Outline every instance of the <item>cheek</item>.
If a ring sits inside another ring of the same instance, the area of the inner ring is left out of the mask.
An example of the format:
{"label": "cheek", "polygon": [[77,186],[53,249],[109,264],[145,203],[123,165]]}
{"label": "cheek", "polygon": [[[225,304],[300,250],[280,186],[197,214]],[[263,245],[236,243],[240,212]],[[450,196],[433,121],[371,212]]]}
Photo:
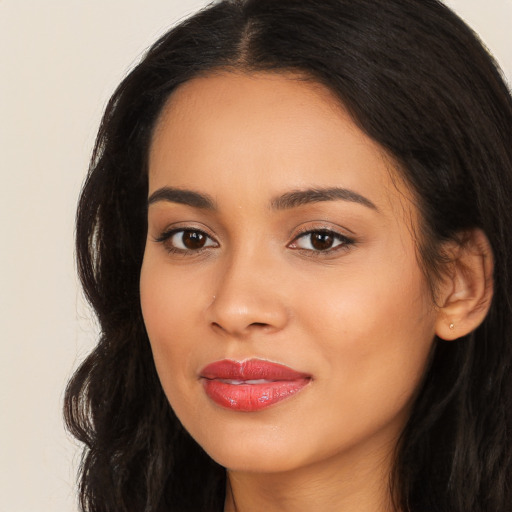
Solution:
{"label": "cheek", "polygon": [[193,372],[191,357],[194,351],[188,332],[191,326],[197,325],[198,315],[198,298],[197,291],[190,285],[192,281],[186,278],[183,272],[173,272],[150,256],[145,257],[141,272],[140,285],[141,307],[146,328],[150,342],[157,371],[166,393],[187,380],[185,378]]}
{"label": "cheek", "polygon": [[311,287],[304,305],[298,317],[302,318],[304,328],[314,335],[327,363],[327,373],[348,401],[354,400],[354,407],[361,408],[358,404],[364,401],[376,410],[387,405],[392,409],[404,405],[414,393],[424,373],[433,343],[435,328],[435,315],[428,286],[413,257],[404,257],[377,260],[365,266],[363,272],[353,268],[338,279],[326,280],[321,286]]}
{"label": "cheek", "polygon": [[323,275],[311,275],[309,282],[305,281],[294,300],[302,306],[298,318],[316,317],[315,327],[320,335],[324,332],[328,337],[338,334],[349,339],[358,338],[368,332],[377,331],[381,334],[367,339],[378,344],[385,339],[390,340],[393,334],[412,332],[426,328],[432,328],[434,317],[429,288],[418,266],[414,256],[389,256],[364,260],[334,273],[327,272]]}
{"label": "cheek", "polygon": [[156,250],[147,250],[143,262],[140,279],[140,286],[141,306],[147,330],[151,341],[156,340],[162,341],[169,337],[176,338],[172,334],[191,325],[196,325],[202,309],[201,302],[204,298],[204,294],[200,293],[206,286],[205,280],[198,276],[189,268],[185,269],[175,265],[169,265],[164,256],[160,255]]}

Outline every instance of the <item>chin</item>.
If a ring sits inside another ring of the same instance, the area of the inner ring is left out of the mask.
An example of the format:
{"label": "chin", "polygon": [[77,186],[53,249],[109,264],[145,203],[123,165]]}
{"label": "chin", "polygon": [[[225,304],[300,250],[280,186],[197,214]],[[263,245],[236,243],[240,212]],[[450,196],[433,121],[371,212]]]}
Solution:
{"label": "chin", "polygon": [[302,465],[300,461],[293,459],[291,450],[282,449],[277,451],[274,446],[260,446],[252,442],[247,443],[236,444],[233,446],[217,446],[207,452],[213,460],[227,469],[232,471],[250,473],[277,473],[290,471]]}
{"label": "chin", "polygon": [[196,441],[214,461],[229,470],[238,471],[260,473],[282,472],[291,470],[301,465],[303,450],[297,447],[305,445],[291,432],[287,433],[281,428],[275,424],[262,424],[245,414],[239,421],[209,422],[216,426],[207,430],[190,428],[189,432]]}

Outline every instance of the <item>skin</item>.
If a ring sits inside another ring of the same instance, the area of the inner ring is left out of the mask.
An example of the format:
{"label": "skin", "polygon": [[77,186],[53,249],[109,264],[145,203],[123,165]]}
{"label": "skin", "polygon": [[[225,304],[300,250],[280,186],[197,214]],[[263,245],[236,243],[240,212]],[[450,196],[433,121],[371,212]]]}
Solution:
{"label": "skin", "polygon": [[[159,377],[172,407],[188,431],[212,458],[228,469],[229,482],[225,511],[390,511],[388,481],[395,447],[428,362],[439,316],[418,261],[414,232],[418,213],[384,150],[360,131],[333,95],[322,86],[290,74],[247,74],[224,72],[188,81],[172,94],[156,127],[149,158],[149,195],[165,187],[193,191],[211,198],[214,209],[155,197],[148,209],[148,236],[140,283],[142,309]],[[309,384],[293,397],[258,412],[238,412],[221,408],[207,397],[198,374],[207,364],[224,359],[243,360],[253,358],[272,360],[313,376]],[[275,200],[288,192],[342,187],[365,197],[367,204],[337,197],[276,209]],[[206,242],[202,249],[184,251],[182,232],[162,240],[164,233],[185,228],[204,233]],[[308,230],[332,230],[334,245],[328,250],[316,250]]]}

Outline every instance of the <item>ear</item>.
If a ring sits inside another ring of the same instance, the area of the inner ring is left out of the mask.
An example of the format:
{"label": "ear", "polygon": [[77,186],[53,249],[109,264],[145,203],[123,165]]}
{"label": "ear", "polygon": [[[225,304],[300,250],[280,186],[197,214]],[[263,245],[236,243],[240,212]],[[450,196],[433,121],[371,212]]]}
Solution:
{"label": "ear", "polygon": [[450,242],[447,251],[450,256],[450,261],[445,277],[442,281],[437,299],[439,309],[435,327],[437,336],[445,340],[453,340],[461,337],[473,331],[481,324],[488,312],[493,294],[493,272],[494,264],[491,246],[485,234],[479,228],[463,233],[460,242]]}

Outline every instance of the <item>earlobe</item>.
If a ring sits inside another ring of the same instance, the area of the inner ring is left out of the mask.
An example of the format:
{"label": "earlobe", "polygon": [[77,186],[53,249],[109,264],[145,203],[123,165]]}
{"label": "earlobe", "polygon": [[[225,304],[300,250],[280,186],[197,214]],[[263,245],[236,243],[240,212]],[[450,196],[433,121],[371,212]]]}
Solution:
{"label": "earlobe", "polygon": [[449,271],[445,276],[441,287],[442,291],[438,298],[440,303],[436,323],[436,335],[445,340],[453,340],[466,335],[474,330],[481,324],[488,312],[493,294],[493,256],[490,244],[485,234],[479,228],[464,233],[463,239],[449,250],[451,260]]}

